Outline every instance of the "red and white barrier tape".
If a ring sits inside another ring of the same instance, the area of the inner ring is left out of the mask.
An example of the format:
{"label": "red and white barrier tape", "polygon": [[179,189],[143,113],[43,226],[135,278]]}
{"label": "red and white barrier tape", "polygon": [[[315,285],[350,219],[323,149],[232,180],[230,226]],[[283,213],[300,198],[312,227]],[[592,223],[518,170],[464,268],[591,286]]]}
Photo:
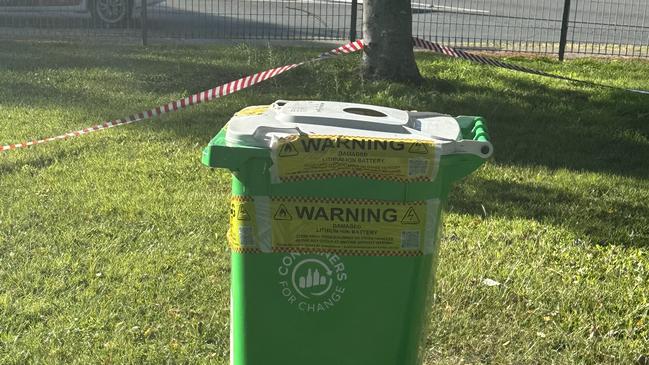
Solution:
{"label": "red and white barrier tape", "polygon": [[364,45],[361,39],[344,45],[321,54],[319,57],[306,61],[294,64],[290,64],[256,73],[198,93],[168,103],[124,118],[106,121],[106,122],[56,136],[13,144],[4,145],[0,145],[0,152],[18,149],[79,136],[119,126],[130,124],[147,120],[157,116],[177,111],[202,103],[209,102],[239,91],[274,77],[310,62],[319,61],[343,54],[353,53],[362,49]]}
{"label": "red and white barrier tape", "polygon": [[0,151],[5,151],[17,149],[83,135],[99,131],[110,128],[142,121],[161,115],[186,108],[190,106],[213,100],[238,91],[263,81],[299,66],[299,64],[292,64],[254,74],[202,92],[192,95],[183,99],[176,100],[152,109],[148,110],[119,119],[112,120],[85,128],[60,135],[46,138],[19,143],[0,146]]}
{"label": "red and white barrier tape", "polygon": [[413,44],[415,47],[425,49],[451,57],[458,58],[481,64],[493,66],[526,73],[547,77],[568,81],[594,86],[602,87],[620,90],[633,93],[645,94],[649,94],[649,91],[625,88],[603,84],[587,81],[566,77],[545,72],[500,61],[500,60],[471,53],[458,49],[441,45],[436,43],[413,37]]}
{"label": "red and white barrier tape", "polygon": [[[274,77],[308,63],[328,59],[343,54],[353,53],[361,50],[366,47],[364,40],[357,40],[323,53],[318,57],[310,60],[262,71],[192,95],[124,118],[112,120],[75,131],[56,136],[19,143],[4,145],[0,145],[0,152],[24,148],[58,140],[62,140],[132,123],[144,121],[160,115],[181,110],[194,105],[214,100],[239,91]],[[413,37],[413,45],[418,48],[425,49],[448,56],[478,63],[536,75],[596,86],[621,90],[634,93],[649,94],[649,91],[624,88],[575,79],[511,64],[492,58],[474,54],[461,50]]]}

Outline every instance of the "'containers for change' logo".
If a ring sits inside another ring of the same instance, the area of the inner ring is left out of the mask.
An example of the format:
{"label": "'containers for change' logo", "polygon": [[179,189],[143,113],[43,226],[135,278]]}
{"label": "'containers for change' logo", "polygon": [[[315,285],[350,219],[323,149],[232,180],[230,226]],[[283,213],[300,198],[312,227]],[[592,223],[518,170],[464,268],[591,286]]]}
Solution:
{"label": "'containers for change' logo", "polygon": [[279,284],[282,296],[291,304],[296,305],[300,311],[309,312],[324,312],[339,303],[345,290],[342,283],[348,279],[345,267],[338,255],[330,254],[305,255],[297,253],[291,253],[282,257],[278,271],[280,278]]}

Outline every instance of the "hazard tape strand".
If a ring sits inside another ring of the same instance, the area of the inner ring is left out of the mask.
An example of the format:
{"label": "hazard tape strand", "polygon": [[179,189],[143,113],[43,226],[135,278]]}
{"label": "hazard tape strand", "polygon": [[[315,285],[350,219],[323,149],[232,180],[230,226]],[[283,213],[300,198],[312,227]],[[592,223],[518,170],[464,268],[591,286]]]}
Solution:
{"label": "hazard tape strand", "polygon": [[301,64],[291,64],[257,73],[192,95],[145,111],[130,115],[124,118],[110,120],[106,122],[56,136],[13,144],[4,145],[0,146],[0,151],[5,151],[28,147],[54,141],[67,139],[119,126],[126,125],[147,120],[162,115],[180,110],[202,103],[208,102],[228,95],[239,91],[276,76],[299,66]]}
{"label": "hazard tape strand", "polygon": [[[283,66],[256,73],[192,95],[145,111],[130,115],[124,118],[111,120],[78,130],[69,132],[56,136],[11,144],[0,145],[0,152],[20,149],[59,140],[63,140],[133,123],[145,121],[161,115],[185,109],[203,103],[210,102],[219,98],[232,94],[309,63],[316,62],[359,51],[366,47],[364,40],[357,40],[323,53],[316,58],[298,63]],[[508,63],[492,58],[471,53],[418,38],[412,37],[413,46],[451,57],[510,70],[589,85],[620,90],[628,92],[649,95],[649,91],[625,88],[576,79],[529,68]]]}
{"label": "hazard tape strand", "polygon": [[442,45],[415,37],[413,37],[413,45],[418,48],[425,49],[451,57],[458,58],[477,63],[506,69],[536,75],[588,85],[620,90],[628,92],[649,95],[649,91],[625,88],[621,87],[597,83],[554,74],[508,63],[492,58],[475,54],[458,49]]}
{"label": "hazard tape strand", "polygon": [[356,52],[363,48],[363,40],[358,40],[323,53],[316,58],[298,63],[282,66],[256,73],[192,95],[162,105],[157,107],[121,118],[108,121],[78,130],[69,132],[56,136],[0,146],[0,152],[14,150],[55,141],[68,139],[116,127],[144,121],[165,114],[185,109],[198,104],[209,102],[240,91],[308,63],[318,61],[345,54]]}

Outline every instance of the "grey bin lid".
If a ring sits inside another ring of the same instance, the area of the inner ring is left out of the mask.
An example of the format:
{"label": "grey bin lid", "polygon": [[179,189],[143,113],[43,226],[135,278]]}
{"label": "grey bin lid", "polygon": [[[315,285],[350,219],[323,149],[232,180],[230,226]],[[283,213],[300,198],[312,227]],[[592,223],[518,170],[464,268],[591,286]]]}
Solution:
{"label": "grey bin lid", "polygon": [[409,112],[391,108],[361,104],[326,101],[279,101],[275,102],[264,112],[258,115],[243,115],[233,117],[228,124],[226,135],[226,144],[232,146],[240,145],[269,148],[275,139],[294,135],[324,135],[366,137],[374,137],[384,139],[407,139],[433,141],[442,145],[454,142],[460,139],[460,126],[452,116],[430,112]]}

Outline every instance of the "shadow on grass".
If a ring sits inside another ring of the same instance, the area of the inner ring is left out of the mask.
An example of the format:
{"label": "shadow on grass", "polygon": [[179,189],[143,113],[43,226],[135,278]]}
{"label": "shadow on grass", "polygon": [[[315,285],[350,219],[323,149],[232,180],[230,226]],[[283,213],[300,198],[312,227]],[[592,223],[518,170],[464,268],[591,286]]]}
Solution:
{"label": "shadow on grass", "polygon": [[635,95],[615,90],[601,89],[584,89],[562,85],[565,89],[551,88],[544,84],[531,80],[499,76],[507,86],[505,90],[467,84],[452,85],[453,90],[443,101],[446,111],[451,110],[458,114],[470,113],[483,116],[487,119],[492,141],[495,146],[495,161],[500,164],[527,166],[545,166],[551,169],[564,168],[577,171],[601,172],[638,178],[649,178],[649,140],[649,99],[644,95]]}
{"label": "shadow on grass", "polygon": [[[88,148],[76,146],[76,147],[69,148],[62,150],[58,150],[51,154],[34,156],[21,161],[20,163],[7,162],[0,158],[0,177],[7,176],[10,174],[24,171],[26,167],[35,172],[46,169],[58,162],[70,158],[76,158],[88,151]],[[34,149],[39,147],[30,147]]]}
{"label": "shadow on grass", "polygon": [[[465,83],[428,85],[435,90],[444,90],[448,95],[440,99],[446,108],[458,114],[470,111],[487,119],[495,150],[494,163],[508,166],[537,167],[609,174],[642,180],[649,177],[649,117],[649,98],[616,90],[596,88],[585,88],[559,82],[555,88],[543,83],[544,79],[521,79],[512,74],[507,76],[496,75],[506,87],[499,89]],[[574,193],[566,190],[513,181],[504,182],[471,177],[470,187],[459,183],[450,201],[450,208],[465,213],[483,215],[480,204],[484,205],[488,215],[510,218],[526,218],[564,227],[597,244],[621,244],[625,246],[647,247],[649,239],[644,228],[649,212],[648,206],[631,198],[624,200],[608,199],[597,192]]]}
{"label": "shadow on grass", "polygon": [[[239,46],[236,51],[194,47],[159,49],[148,49],[130,46],[81,45],[72,43],[55,43],[7,42],[7,52],[0,52],[0,64],[7,72],[4,78],[0,77],[0,103],[4,105],[20,105],[35,108],[77,109],[81,112],[74,118],[84,118],[83,114],[102,114],[102,119],[79,120],[79,128],[103,122],[107,119],[124,117],[197,92],[203,91],[258,71],[258,64],[272,63],[285,56],[276,49],[251,49],[246,46]],[[199,106],[190,113],[175,113],[172,121],[155,119],[144,123],[151,130],[170,131],[184,137],[190,137],[198,143],[206,143],[230,117],[237,110],[246,105],[234,102],[238,105],[221,108]],[[258,86],[254,92],[243,91],[253,98],[275,80],[269,80]],[[34,135],[22,137],[29,139],[49,136],[35,131]],[[0,136],[0,143],[13,143],[18,141],[8,141]],[[55,130],[52,134],[64,133],[68,130]],[[171,94],[175,96],[162,98],[160,94]],[[233,97],[229,96],[226,104],[230,106]]]}
{"label": "shadow on grass", "polygon": [[[97,46],[89,46],[91,51],[80,52],[84,48],[77,45],[63,44],[58,47],[47,47],[41,50],[29,43],[17,51],[0,53],[0,62],[5,70],[18,75],[0,83],[3,89],[3,102],[7,104],[20,104],[34,106],[48,106],[52,105],[88,107],[99,102],[103,104],[112,102],[103,95],[98,98],[92,98],[94,89],[101,90],[105,88],[120,90],[126,93],[149,93],[155,95],[178,92],[183,94],[201,91],[230,80],[247,74],[255,67],[246,65],[247,60],[244,56],[230,59],[228,63],[213,64],[209,62],[209,55],[205,54],[197,59],[188,59],[178,50],[156,53],[149,53],[144,49],[140,49],[135,55],[133,47],[117,47],[116,54]],[[79,74],[61,74],[61,70],[68,70]],[[77,90],[73,88],[77,85],[85,88]],[[89,75],[94,69],[95,75]]]}
{"label": "shadow on grass", "polygon": [[642,229],[649,214],[649,206],[641,202],[606,200],[595,192],[586,192],[583,196],[563,190],[537,186],[528,183],[508,182],[484,179],[479,177],[472,177],[469,184],[458,184],[449,200],[449,211],[453,211],[482,216],[482,205],[489,216],[509,218],[524,218],[563,227],[575,233],[583,241],[590,239],[593,243],[602,245],[617,244],[628,246],[645,247],[649,245],[649,236]]}

